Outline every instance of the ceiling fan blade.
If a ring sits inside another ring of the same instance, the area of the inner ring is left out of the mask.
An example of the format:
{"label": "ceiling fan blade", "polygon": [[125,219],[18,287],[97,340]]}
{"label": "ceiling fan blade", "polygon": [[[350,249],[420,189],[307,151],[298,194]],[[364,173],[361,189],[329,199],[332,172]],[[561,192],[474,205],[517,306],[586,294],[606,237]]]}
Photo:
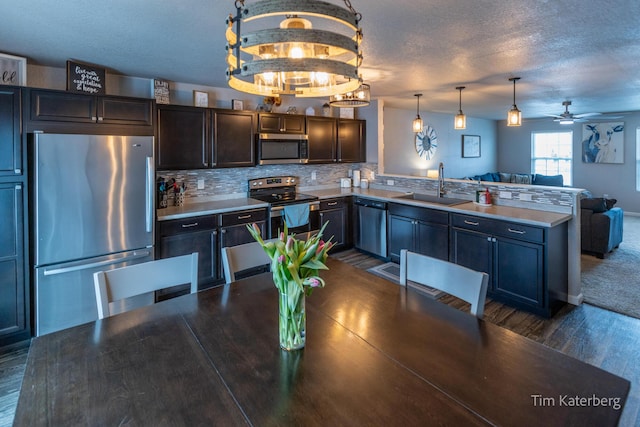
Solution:
{"label": "ceiling fan blade", "polygon": [[544,114],[545,116],[552,117],[559,119],[562,119],[563,117],[563,116],[552,114]]}
{"label": "ceiling fan blade", "polygon": [[599,116],[603,114],[601,113],[593,112],[594,113],[589,113],[577,114],[573,116],[576,118],[583,118],[588,117]]}

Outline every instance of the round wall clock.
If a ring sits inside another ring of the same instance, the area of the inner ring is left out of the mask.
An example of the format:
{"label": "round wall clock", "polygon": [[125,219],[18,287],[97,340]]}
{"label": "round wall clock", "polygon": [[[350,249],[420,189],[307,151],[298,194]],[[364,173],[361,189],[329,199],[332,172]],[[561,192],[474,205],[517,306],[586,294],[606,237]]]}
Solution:
{"label": "round wall clock", "polygon": [[437,147],[437,135],[435,130],[430,126],[426,126],[422,131],[416,134],[415,144],[416,150],[419,156],[424,158],[428,160],[432,158],[435,154]]}

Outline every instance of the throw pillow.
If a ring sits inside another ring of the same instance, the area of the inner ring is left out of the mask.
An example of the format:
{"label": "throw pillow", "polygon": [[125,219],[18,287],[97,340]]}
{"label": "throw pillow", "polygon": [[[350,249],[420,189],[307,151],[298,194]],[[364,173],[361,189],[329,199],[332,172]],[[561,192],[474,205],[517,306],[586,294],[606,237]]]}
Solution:
{"label": "throw pillow", "polygon": [[563,175],[546,176],[548,175],[535,174],[533,180],[533,185],[554,186],[563,186]]}
{"label": "throw pillow", "polygon": [[521,174],[513,173],[511,176],[511,183],[522,184],[531,184],[531,175],[529,174]]}
{"label": "throw pillow", "polygon": [[614,207],[617,202],[617,199],[605,199],[605,201],[606,209],[608,210]]}
{"label": "throw pillow", "polygon": [[581,209],[587,209],[591,210],[595,213],[599,213],[604,212],[607,210],[605,199],[601,198],[594,198],[590,199],[585,199],[581,200]]}
{"label": "throw pillow", "polygon": [[500,182],[505,182],[510,183],[512,174],[510,173],[505,173],[499,172]]}

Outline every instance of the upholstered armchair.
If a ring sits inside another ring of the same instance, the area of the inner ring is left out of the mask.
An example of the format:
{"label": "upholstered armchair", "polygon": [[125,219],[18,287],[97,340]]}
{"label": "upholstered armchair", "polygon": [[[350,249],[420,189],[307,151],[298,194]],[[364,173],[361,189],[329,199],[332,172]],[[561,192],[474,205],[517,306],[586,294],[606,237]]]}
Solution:
{"label": "upholstered armchair", "polygon": [[581,199],[581,248],[583,252],[595,255],[599,258],[603,258],[608,253],[619,246],[622,241],[623,235],[623,219],[624,213],[622,209],[618,207],[613,207],[616,201],[615,199],[594,198]]}

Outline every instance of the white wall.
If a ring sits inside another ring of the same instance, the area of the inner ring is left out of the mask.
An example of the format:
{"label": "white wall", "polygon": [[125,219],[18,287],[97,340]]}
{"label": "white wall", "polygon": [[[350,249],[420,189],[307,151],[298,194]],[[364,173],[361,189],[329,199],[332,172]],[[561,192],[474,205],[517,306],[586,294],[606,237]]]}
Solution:
{"label": "white wall", "polygon": [[523,126],[514,128],[506,126],[506,122],[502,121],[498,123],[498,152],[497,163],[499,171],[512,172],[531,173],[531,132],[573,130],[573,179],[572,186],[589,190],[596,197],[600,197],[606,194],[610,197],[618,200],[617,205],[628,212],[640,213],[640,195],[636,189],[636,131],[640,126],[640,112],[626,113],[623,118],[612,121],[625,123],[624,138],[624,164],[606,164],[584,163],[581,156],[582,152],[583,124],[579,123],[570,126],[557,124],[551,119],[523,120]]}
{"label": "white wall", "polygon": [[[415,117],[415,111],[384,107],[384,124],[383,141],[384,175],[424,176],[427,169],[437,169],[440,162],[444,163],[446,178],[460,178],[496,170],[497,164],[497,126],[496,121],[467,117],[467,128],[463,130],[453,130],[453,114],[432,113],[428,112],[421,114],[425,124],[433,127],[437,134],[438,147],[433,158],[429,160],[425,160],[418,155],[415,148],[415,135],[411,128],[412,121]],[[477,135],[481,136],[481,156],[477,158],[462,158],[462,134]]]}

